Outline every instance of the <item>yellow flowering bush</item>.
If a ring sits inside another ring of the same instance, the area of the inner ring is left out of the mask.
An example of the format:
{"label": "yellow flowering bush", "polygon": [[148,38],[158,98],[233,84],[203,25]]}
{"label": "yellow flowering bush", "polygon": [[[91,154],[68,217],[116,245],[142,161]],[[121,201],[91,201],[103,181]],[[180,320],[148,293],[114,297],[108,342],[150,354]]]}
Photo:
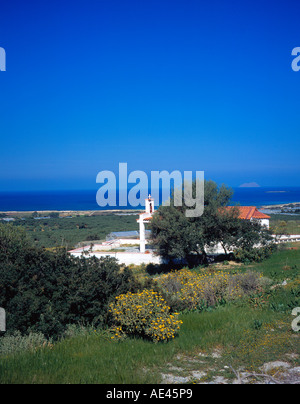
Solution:
{"label": "yellow flowering bush", "polygon": [[191,310],[214,306],[222,301],[236,300],[254,292],[259,290],[259,283],[260,275],[256,273],[252,272],[233,274],[226,271],[215,271],[209,272],[207,271],[199,273],[186,269],[182,269],[162,276],[157,281],[164,292],[169,304],[178,310]]}
{"label": "yellow flowering bush", "polygon": [[182,321],[178,319],[179,313],[170,313],[170,308],[162,297],[156,291],[146,289],[138,293],[133,293],[129,292],[116,297],[116,301],[110,304],[109,312],[111,313],[113,320],[115,333],[112,338],[120,339],[124,334],[129,335],[137,335],[148,338],[155,342],[161,341],[165,342],[175,337],[180,328]]}

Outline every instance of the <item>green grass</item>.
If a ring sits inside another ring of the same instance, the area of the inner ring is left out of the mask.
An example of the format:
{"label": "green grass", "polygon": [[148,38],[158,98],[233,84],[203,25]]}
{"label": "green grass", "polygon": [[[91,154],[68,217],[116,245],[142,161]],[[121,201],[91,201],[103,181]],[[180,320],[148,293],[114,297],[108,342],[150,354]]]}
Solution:
{"label": "green grass", "polygon": [[[274,229],[278,228],[278,225],[281,224],[281,231],[282,231],[287,234],[300,234],[300,214],[294,215],[275,214],[271,214],[270,225],[270,227]],[[284,226],[281,222],[285,222]]]}
{"label": "green grass", "polygon": [[[295,352],[299,349],[298,340],[292,338],[291,332],[284,328],[284,339],[273,340],[271,351],[266,353],[264,345],[257,343],[257,349],[251,345],[258,337],[263,338],[263,331],[254,329],[254,325],[259,320],[264,324],[268,324],[285,319],[292,321],[281,314],[268,311],[257,311],[250,309],[228,306],[209,313],[193,313],[182,315],[183,325],[177,338],[166,344],[156,344],[138,339],[130,339],[118,343],[107,340],[97,333],[82,337],[75,337],[56,344],[52,349],[48,348],[41,349],[36,352],[28,352],[0,359],[0,379],[1,383],[51,384],[56,383],[69,384],[67,383],[137,384],[157,383],[161,381],[161,370],[179,354],[194,356],[197,352],[208,352],[219,346],[225,352],[221,362],[226,365],[245,366],[253,367],[259,358],[259,365],[264,358],[278,360],[280,353]],[[244,347],[246,336],[249,341]]]}
{"label": "green grass", "polygon": [[[283,281],[287,279],[293,279],[299,275],[300,267],[300,249],[290,250],[286,248],[290,246],[280,246],[278,251],[272,254],[270,258],[258,264],[253,264],[249,266],[245,266],[245,269],[250,268],[261,272],[265,276],[273,280],[278,282]],[[295,248],[298,248],[300,244],[294,243],[289,244]]]}

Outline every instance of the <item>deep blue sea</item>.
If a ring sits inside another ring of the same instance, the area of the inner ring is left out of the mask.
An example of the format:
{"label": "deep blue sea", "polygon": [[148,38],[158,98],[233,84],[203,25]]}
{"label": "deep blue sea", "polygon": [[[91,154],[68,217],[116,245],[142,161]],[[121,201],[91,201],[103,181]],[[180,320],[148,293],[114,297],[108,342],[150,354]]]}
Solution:
{"label": "deep blue sea", "polygon": [[[31,211],[54,210],[62,211],[65,210],[91,210],[124,209],[135,209],[143,207],[121,207],[117,206],[113,207],[100,208],[97,204],[96,199],[96,190],[80,190],[76,191],[42,191],[20,192],[0,192],[0,211]],[[261,187],[259,188],[233,188],[234,192],[232,203],[238,203],[242,206],[255,206],[259,207],[263,205],[272,205],[284,203],[300,202],[300,187],[275,187],[269,188]]]}

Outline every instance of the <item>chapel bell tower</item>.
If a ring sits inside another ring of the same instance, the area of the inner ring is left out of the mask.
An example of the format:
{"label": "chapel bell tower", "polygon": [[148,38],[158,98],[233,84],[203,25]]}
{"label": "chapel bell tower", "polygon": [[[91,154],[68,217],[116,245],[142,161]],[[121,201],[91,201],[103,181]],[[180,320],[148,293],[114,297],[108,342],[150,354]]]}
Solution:
{"label": "chapel bell tower", "polygon": [[140,251],[141,253],[145,253],[146,247],[145,228],[145,224],[149,222],[152,218],[155,209],[154,204],[154,199],[153,199],[150,194],[146,200],[145,198],[145,212],[140,214],[138,219],[136,220],[139,224],[140,245]]}

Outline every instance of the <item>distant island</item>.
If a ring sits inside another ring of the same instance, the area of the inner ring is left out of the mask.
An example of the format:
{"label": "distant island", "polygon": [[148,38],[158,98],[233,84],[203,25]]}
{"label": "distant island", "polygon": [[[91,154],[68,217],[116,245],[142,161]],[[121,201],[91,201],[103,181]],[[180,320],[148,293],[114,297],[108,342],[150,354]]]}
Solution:
{"label": "distant island", "polygon": [[239,186],[241,188],[257,188],[261,186],[255,182],[251,182],[249,183],[245,183]]}
{"label": "distant island", "polygon": [[268,193],[286,193],[289,191],[265,191]]}

